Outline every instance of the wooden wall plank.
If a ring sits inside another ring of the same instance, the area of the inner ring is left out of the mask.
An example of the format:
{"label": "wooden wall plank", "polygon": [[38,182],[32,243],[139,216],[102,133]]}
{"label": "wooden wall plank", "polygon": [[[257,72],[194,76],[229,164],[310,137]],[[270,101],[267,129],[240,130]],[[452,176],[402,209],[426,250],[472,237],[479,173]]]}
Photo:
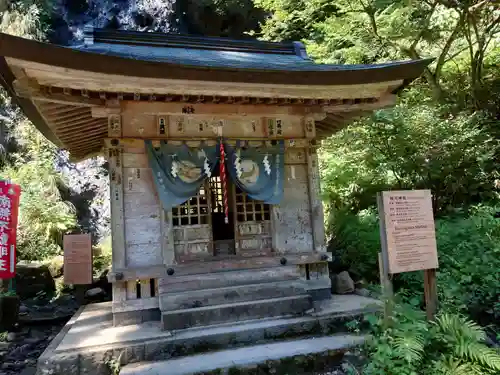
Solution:
{"label": "wooden wall plank", "polygon": [[290,177],[290,171],[285,168],[284,195],[282,203],[278,205],[273,205],[272,209],[273,231],[275,239],[274,248],[278,253],[296,253],[311,252],[313,248],[311,218],[308,190],[308,178],[307,165],[295,165],[295,178]]}
{"label": "wooden wall plank", "polygon": [[122,268],[126,267],[125,230],[124,219],[123,168],[122,170],[123,160],[123,154],[121,148],[109,148],[107,154],[110,167],[110,189],[111,211],[112,252],[112,263],[114,268]]}
{"label": "wooden wall plank", "polygon": [[308,172],[309,198],[312,223],[313,245],[315,251],[326,251],[326,242],[324,224],[324,214],[322,202],[320,198],[320,186],[319,169],[317,153],[312,148],[308,154],[307,152]]}
{"label": "wooden wall plank", "polygon": [[156,116],[149,114],[142,113],[138,112],[125,112],[123,115],[123,137],[153,138],[157,136],[156,123]]}
{"label": "wooden wall plank", "polygon": [[151,298],[151,290],[150,279],[146,279],[144,280],[140,280],[141,295],[141,299]]}
{"label": "wooden wall plank", "polygon": [[133,300],[137,299],[137,281],[135,280],[130,280],[132,281],[127,281],[126,286],[127,300]]}
{"label": "wooden wall plank", "polygon": [[137,243],[131,244],[127,246],[128,266],[131,267],[141,267],[159,265],[163,264],[163,260],[161,250],[161,244],[158,239],[158,242],[141,243]]}
{"label": "wooden wall plank", "polygon": [[161,213],[160,217],[161,223],[161,240],[162,252],[163,264],[167,265],[171,265],[175,264],[175,256],[174,239],[173,232],[172,215],[171,210],[166,211],[161,207]]}

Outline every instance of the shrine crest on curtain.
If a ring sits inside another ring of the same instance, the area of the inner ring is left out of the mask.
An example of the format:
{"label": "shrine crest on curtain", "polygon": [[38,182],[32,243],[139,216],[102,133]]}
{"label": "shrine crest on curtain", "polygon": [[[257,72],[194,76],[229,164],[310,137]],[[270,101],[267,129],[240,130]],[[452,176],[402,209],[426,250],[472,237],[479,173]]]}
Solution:
{"label": "shrine crest on curtain", "polygon": [[[216,145],[208,146],[202,142],[199,147],[191,148],[186,144],[180,145],[176,142],[161,141],[158,148],[153,147],[152,141],[145,141],[146,150],[157,190],[164,209],[170,209],[185,202],[197,194],[205,179],[211,177],[220,162],[220,141]],[[271,146],[262,144],[258,147],[250,147],[247,141],[236,141],[236,145],[232,146],[223,141],[224,148],[226,153],[225,166],[232,181],[251,198],[269,204],[279,204],[283,197],[284,165],[284,142],[280,141]]]}

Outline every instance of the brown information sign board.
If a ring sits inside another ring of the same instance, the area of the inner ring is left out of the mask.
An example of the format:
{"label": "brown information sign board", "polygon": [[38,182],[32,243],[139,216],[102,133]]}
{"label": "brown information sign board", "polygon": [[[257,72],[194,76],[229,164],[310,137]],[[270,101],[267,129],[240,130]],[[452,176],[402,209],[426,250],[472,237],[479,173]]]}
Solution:
{"label": "brown information sign board", "polygon": [[438,260],[431,194],[430,190],[412,190],[408,191],[391,191],[382,193],[381,198],[382,207],[379,207],[379,213],[382,221],[381,223],[385,233],[385,248],[387,259],[388,273],[392,274],[422,270],[434,269],[438,268]]}
{"label": "brown information sign board", "polygon": [[77,234],[75,235],[65,235],[63,243],[64,249],[64,280],[65,284],[81,285],[90,284],[92,283],[92,255],[91,234]]}

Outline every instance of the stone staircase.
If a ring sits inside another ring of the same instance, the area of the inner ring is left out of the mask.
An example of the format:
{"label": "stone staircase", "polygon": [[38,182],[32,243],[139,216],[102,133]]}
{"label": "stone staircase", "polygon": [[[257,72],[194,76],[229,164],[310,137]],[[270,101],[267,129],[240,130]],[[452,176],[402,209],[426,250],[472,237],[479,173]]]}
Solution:
{"label": "stone staircase", "polygon": [[[214,306],[244,306],[251,311],[237,315],[246,318],[258,316],[257,311],[264,306],[268,313],[278,314],[278,316],[237,321],[230,320],[216,324],[213,318],[194,322],[197,326],[169,331],[162,330],[159,322],[148,322],[136,325],[116,327],[112,324],[111,304],[105,303],[84,306],[67,324],[38,359],[38,374],[67,375],[110,375],[120,370],[122,375],[146,375],[167,374],[171,375],[216,374],[264,374],[268,373],[298,375],[309,374],[313,371],[329,369],[341,363],[344,352],[363,342],[364,336],[347,334],[345,323],[380,308],[380,303],[376,300],[359,296],[334,296],[329,300],[314,304],[314,309],[303,310],[311,306],[308,294],[291,294],[297,292],[303,293],[302,288],[294,292],[292,286],[275,280],[283,294],[262,300],[251,301],[246,293],[233,293],[240,288],[226,286],[229,300],[245,299],[238,302],[215,304],[228,301],[219,296],[204,306],[181,310],[185,315],[189,309],[199,315],[201,310],[214,311]],[[172,314],[185,304],[172,294],[165,297],[165,314]],[[260,286],[272,293],[277,293],[268,282]],[[309,301],[305,305],[300,302],[296,308],[294,299]],[[181,301],[181,304],[167,304],[172,301]],[[230,308],[221,308],[227,314]]]}
{"label": "stone staircase", "polygon": [[164,293],[160,295],[160,307],[163,330],[175,330],[193,327],[207,326],[215,324],[250,320],[273,317],[302,315],[313,307],[312,299],[303,283],[299,281],[282,281],[276,282],[241,285],[211,289],[213,288],[176,293]]}
{"label": "stone staircase", "polygon": [[302,315],[313,308],[313,300],[307,289],[307,284],[303,281],[286,273],[266,269],[249,272],[243,271],[221,272],[215,278],[213,274],[197,275],[197,283],[184,285],[184,291],[177,288],[171,288],[167,280],[160,280],[160,289],[159,304],[161,312],[162,329],[169,331],[196,327],[209,326],[215,324],[283,316],[297,316]]}

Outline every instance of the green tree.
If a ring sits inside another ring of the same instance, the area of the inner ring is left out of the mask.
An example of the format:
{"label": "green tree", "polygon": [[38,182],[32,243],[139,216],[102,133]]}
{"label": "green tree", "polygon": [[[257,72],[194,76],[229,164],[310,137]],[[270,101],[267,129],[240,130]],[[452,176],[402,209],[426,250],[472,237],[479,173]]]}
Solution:
{"label": "green tree", "polygon": [[442,100],[448,95],[447,86],[441,78],[450,66],[458,64],[467,71],[472,105],[476,108],[482,108],[481,90],[486,74],[485,59],[488,54],[500,45],[500,9],[496,1],[474,0],[428,0],[418,1],[396,0],[339,0],[335,1],[321,0],[304,1],[298,0],[291,1],[255,0],[256,4],[272,14],[262,28],[263,38],[275,40],[300,39],[305,41],[313,57],[322,62],[341,63],[369,63],[407,58],[433,57],[437,60],[424,72],[424,76],[436,99]]}
{"label": "green tree", "polygon": [[468,205],[497,198],[495,183],[497,175],[493,161],[498,149],[498,142],[480,127],[485,115],[480,113],[470,116],[462,114],[443,118],[436,108],[424,105],[409,107],[401,104],[392,109],[380,111],[362,122],[341,130],[336,136],[324,141],[320,168],[324,193],[326,201],[338,209],[346,207],[355,212],[374,206],[376,192],[386,189],[431,189],[433,194],[433,206],[437,214],[441,214],[460,206],[464,207]]}
{"label": "green tree", "polygon": [[[4,91],[0,92],[0,123],[2,131],[3,161],[0,170],[0,178],[8,179],[20,185],[22,190],[20,206],[18,234],[18,258],[29,260],[42,259],[61,252],[62,235],[76,226],[76,217],[74,208],[61,198],[60,189],[65,189],[65,181],[62,174],[56,170],[56,162],[58,158],[58,151],[48,140],[44,138],[13,104]],[[47,29],[45,20],[48,14],[43,7],[44,3],[26,2],[12,2],[3,5],[5,9],[1,16],[0,31],[7,33],[32,39],[43,39]]]}

